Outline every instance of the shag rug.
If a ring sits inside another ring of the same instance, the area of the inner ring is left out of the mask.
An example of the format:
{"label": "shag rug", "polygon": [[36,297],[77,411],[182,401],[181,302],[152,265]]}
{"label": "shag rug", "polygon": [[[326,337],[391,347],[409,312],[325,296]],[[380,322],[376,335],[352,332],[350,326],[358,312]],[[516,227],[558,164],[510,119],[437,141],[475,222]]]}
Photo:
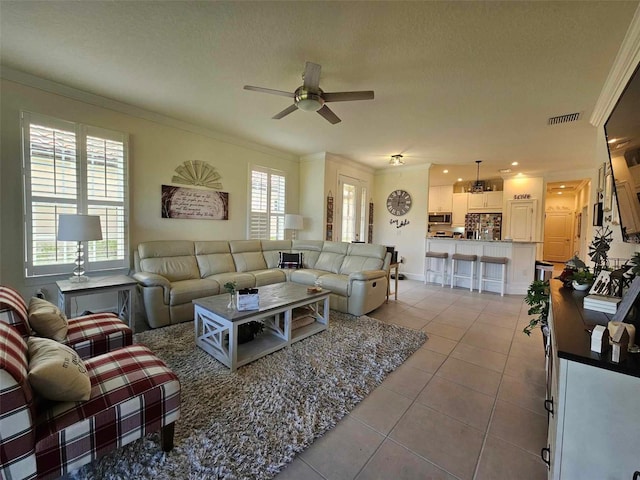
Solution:
{"label": "shag rug", "polygon": [[76,479],[269,479],[273,477],[316,439],[330,429],[426,341],[425,333],[387,324],[366,316],[356,317],[331,311],[329,329],[240,368],[234,373],[195,345],[193,322],[186,323],[140,333],[135,336],[135,341],[146,345],[168,364],[179,377],[181,384],[181,416],[176,424],[174,449],[167,454],[160,449],[158,434],[150,435],[113,452],[69,475]]}

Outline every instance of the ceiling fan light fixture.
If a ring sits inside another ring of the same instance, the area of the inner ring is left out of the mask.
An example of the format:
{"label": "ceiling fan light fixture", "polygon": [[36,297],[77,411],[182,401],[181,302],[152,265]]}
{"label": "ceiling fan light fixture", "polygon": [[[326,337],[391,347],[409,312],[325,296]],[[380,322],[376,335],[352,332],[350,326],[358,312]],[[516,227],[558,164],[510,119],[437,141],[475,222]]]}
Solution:
{"label": "ceiling fan light fixture", "polygon": [[391,156],[390,165],[393,166],[397,166],[404,165],[403,155],[399,154],[397,154]]}
{"label": "ceiling fan light fixture", "polygon": [[320,110],[324,104],[324,100],[321,95],[314,93],[310,92],[303,88],[299,88],[295,94],[295,102],[297,107],[302,110],[307,111],[314,112]]}

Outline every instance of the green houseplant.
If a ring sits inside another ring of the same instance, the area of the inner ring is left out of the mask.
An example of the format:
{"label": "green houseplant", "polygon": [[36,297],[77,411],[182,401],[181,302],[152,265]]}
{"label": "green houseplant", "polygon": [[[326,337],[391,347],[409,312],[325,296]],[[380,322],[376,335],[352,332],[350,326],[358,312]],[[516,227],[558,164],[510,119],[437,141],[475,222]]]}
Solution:
{"label": "green houseplant", "polygon": [[523,333],[530,336],[532,331],[535,327],[540,326],[544,337],[545,347],[546,345],[546,339],[549,335],[548,320],[550,305],[550,285],[548,280],[534,280],[529,286],[525,299],[525,303],[531,307],[527,312],[530,315],[535,315],[537,316],[529,320],[529,324],[523,329]]}

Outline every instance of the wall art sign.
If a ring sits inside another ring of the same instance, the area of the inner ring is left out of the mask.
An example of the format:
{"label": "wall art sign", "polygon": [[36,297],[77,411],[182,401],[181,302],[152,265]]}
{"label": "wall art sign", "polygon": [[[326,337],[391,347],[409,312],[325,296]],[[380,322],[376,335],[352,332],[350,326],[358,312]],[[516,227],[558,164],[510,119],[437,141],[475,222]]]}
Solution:
{"label": "wall art sign", "polygon": [[228,220],[228,205],[229,194],[226,192],[220,192],[164,185],[162,185],[162,218],[183,219],[198,219],[221,220]]}
{"label": "wall art sign", "polygon": [[333,241],[333,228],[334,206],[334,199],[331,191],[329,191],[327,196],[326,213],[326,219],[325,240],[329,241]]}
{"label": "wall art sign", "polygon": [[513,200],[530,199],[531,199],[531,194],[514,194],[513,198],[515,199]]}
{"label": "wall art sign", "polygon": [[188,185],[201,186],[213,189],[220,190],[223,188],[222,183],[217,181],[221,179],[221,175],[217,172],[215,168],[206,162],[199,160],[187,160],[181,165],[175,168],[176,175],[172,177],[172,182],[184,185]]}

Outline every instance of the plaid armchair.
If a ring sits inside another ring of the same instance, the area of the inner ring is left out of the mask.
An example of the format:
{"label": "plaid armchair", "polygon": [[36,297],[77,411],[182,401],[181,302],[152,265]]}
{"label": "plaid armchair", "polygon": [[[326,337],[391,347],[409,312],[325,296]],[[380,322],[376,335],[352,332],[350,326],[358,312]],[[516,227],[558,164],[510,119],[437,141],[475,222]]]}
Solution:
{"label": "plaid armchair", "polygon": [[[75,350],[82,359],[86,359],[112,351],[133,344],[132,330],[115,315],[111,313],[99,313],[89,315],[68,319],[68,329],[67,338],[62,342]],[[28,306],[22,297],[17,291],[10,287],[0,285],[0,321],[11,325],[19,331],[24,339],[32,333],[28,321]]]}
{"label": "plaid armchair", "polygon": [[173,430],[180,413],[180,384],[175,374],[146,347],[139,345],[127,347],[89,359],[84,363],[90,375],[91,393],[89,400],[81,402],[55,402],[38,399],[27,380],[28,366],[27,344],[16,329],[0,321],[0,479],[40,479],[57,478],[90,462],[110,451],[132,442],[152,432],[161,431],[162,450],[169,451],[173,446]]}

